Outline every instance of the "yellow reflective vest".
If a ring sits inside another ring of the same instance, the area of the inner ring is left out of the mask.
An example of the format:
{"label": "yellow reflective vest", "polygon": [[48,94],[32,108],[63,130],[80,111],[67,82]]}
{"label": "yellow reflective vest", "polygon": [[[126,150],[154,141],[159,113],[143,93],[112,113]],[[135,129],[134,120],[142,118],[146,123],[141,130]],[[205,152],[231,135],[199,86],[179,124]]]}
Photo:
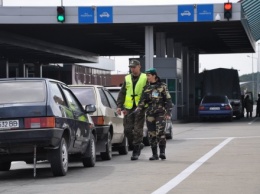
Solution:
{"label": "yellow reflective vest", "polygon": [[133,85],[132,78],[131,74],[125,76],[125,82],[126,94],[125,98],[124,107],[127,109],[131,109],[133,108],[133,104],[135,101],[135,104],[137,107],[140,100],[143,90],[147,82],[147,78],[146,74],[142,73],[141,73],[137,82],[135,86],[135,88],[133,91]]}

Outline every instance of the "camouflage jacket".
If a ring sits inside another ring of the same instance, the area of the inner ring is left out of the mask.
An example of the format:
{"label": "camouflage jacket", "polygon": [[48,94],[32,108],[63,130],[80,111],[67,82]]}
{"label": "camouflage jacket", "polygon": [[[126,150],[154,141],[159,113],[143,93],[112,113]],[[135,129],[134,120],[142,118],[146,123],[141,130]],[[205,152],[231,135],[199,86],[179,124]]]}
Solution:
{"label": "camouflage jacket", "polygon": [[166,112],[169,115],[171,115],[171,111],[173,107],[172,100],[171,102],[171,97],[166,84],[162,82],[156,82],[156,83],[148,85],[144,88],[144,92],[143,93],[140,101],[138,107],[142,109],[144,108],[145,104],[148,104],[148,106],[146,114],[148,115],[156,113]]}

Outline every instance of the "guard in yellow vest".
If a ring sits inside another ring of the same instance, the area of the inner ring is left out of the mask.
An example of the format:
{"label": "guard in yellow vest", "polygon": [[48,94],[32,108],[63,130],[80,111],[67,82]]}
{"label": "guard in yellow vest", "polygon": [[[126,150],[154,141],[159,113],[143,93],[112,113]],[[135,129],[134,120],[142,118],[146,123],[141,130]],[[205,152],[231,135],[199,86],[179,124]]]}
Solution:
{"label": "guard in yellow vest", "polygon": [[131,60],[129,66],[131,74],[125,76],[125,80],[122,86],[118,96],[117,103],[118,109],[117,107],[117,112],[120,116],[122,110],[125,116],[124,119],[124,126],[125,134],[128,139],[130,148],[133,147],[133,152],[130,160],[137,160],[140,154],[141,150],[144,146],[142,143],[143,139],[143,128],[144,124],[145,110],[143,110],[136,114],[134,112],[140,100],[143,90],[147,83],[147,77],[145,73],[141,73],[141,66],[139,60]]}

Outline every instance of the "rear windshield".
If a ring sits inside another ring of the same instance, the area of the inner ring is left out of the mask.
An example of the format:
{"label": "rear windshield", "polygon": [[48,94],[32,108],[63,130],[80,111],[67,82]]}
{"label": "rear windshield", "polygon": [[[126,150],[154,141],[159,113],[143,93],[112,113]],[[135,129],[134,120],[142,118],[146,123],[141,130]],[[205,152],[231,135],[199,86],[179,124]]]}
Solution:
{"label": "rear windshield", "polygon": [[228,103],[228,101],[226,97],[224,96],[205,96],[203,100],[203,103]]}
{"label": "rear windshield", "polygon": [[46,98],[46,89],[44,81],[17,81],[13,82],[0,82],[0,89],[1,93],[0,98],[0,104],[13,103],[27,103],[44,102]]}
{"label": "rear windshield", "polygon": [[93,88],[70,88],[78,99],[82,105],[86,105],[91,104],[96,105],[95,95],[94,90]]}

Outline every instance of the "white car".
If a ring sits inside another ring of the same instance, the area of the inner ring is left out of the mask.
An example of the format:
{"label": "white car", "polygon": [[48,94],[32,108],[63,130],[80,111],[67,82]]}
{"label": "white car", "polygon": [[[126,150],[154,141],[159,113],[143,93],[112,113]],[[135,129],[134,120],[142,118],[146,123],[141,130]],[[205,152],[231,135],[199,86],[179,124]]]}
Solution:
{"label": "white car", "polygon": [[91,104],[95,105],[96,111],[91,114],[92,120],[94,121],[97,133],[97,150],[102,150],[102,144],[104,148],[105,146],[105,150],[100,152],[100,157],[101,155],[102,160],[110,160],[112,157],[112,148],[117,151],[122,155],[126,155],[128,152],[128,138],[124,135],[123,118],[123,114],[118,115],[116,111],[117,107],[116,102],[114,98],[110,92],[104,87],[99,85],[72,85],[68,87],[70,88],[81,103],[84,106]]}

